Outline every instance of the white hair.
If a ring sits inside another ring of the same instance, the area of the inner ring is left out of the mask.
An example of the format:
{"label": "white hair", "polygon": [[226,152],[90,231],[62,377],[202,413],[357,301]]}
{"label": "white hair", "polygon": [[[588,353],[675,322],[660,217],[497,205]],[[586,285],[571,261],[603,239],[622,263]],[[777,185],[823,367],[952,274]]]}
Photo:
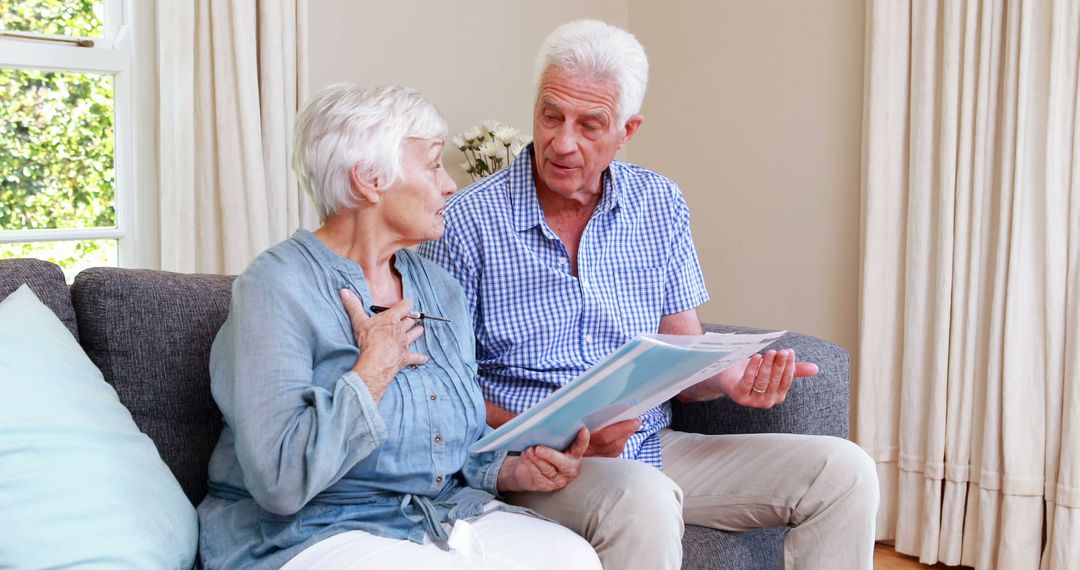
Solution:
{"label": "white hair", "polygon": [[404,144],[408,138],[432,138],[445,136],[447,128],[445,120],[434,105],[415,90],[393,84],[364,89],[349,83],[338,83],[322,89],[299,112],[295,120],[293,165],[299,184],[311,195],[321,221],[333,214],[355,207],[360,199],[351,188],[350,173],[354,167],[359,167],[361,178],[378,181],[381,188],[391,187],[400,176]]}
{"label": "white hair", "polygon": [[633,35],[626,31],[597,20],[577,20],[560,25],[545,40],[541,47],[535,66],[535,79],[538,93],[545,73],[550,69],[558,70],[570,76],[588,76],[613,83],[618,93],[616,113],[620,125],[624,125],[629,118],[640,111],[645,94],[648,78],[648,62],[644,47]]}

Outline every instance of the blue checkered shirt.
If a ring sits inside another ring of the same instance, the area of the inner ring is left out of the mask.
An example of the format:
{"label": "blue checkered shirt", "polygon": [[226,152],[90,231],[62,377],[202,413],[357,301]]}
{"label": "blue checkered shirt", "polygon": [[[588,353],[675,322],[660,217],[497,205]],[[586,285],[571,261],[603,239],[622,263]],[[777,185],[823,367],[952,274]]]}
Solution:
{"label": "blue checkered shirt", "polygon": [[[446,232],[441,240],[421,244],[418,252],[445,267],[462,285],[474,321],[480,381],[486,400],[517,414],[545,398],[639,333],[656,333],[662,316],[694,308],[709,299],[691,237],[688,207],[675,182],[631,163],[613,162],[603,177],[604,191],[578,244],[578,276],[573,276],[566,247],[547,224],[537,199],[531,164],[531,145],[507,168],[452,195],[445,210]],[[621,456],[662,467],[658,432],[671,423],[670,404],[665,403],[642,414],[642,427],[628,441]]]}

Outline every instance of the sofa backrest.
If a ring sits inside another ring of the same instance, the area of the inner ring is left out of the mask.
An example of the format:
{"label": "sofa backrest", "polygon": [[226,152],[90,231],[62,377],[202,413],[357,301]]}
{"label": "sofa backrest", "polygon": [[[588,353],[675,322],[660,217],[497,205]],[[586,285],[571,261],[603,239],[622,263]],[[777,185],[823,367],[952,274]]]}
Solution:
{"label": "sofa backrest", "polygon": [[23,284],[27,284],[40,300],[56,314],[78,340],[79,336],[77,328],[75,311],[70,300],[69,289],[60,267],[52,263],[37,259],[24,258],[0,260],[0,300],[4,299]]}
{"label": "sofa backrest", "polygon": [[233,277],[216,275],[181,274],[149,270],[95,268],[80,272],[71,288],[71,303],[75,308],[81,345],[131,413],[137,426],[154,441],[163,459],[171,469],[192,503],[197,505],[206,494],[208,461],[222,428],[221,414],[211,396],[208,364],[211,344],[227,314]]}

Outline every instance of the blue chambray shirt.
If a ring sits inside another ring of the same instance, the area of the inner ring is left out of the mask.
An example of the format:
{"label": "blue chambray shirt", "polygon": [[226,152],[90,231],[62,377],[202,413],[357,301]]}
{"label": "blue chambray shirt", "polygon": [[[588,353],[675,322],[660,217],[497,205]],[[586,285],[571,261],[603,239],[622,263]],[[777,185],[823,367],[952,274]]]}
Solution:
{"label": "blue chambray shirt", "polygon": [[310,232],[302,231],[264,252],[235,280],[229,314],[214,342],[211,355],[211,388],[226,423],[209,465],[209,495],[200,505],[200,551],[205,567],[278,567],[316,541],[346,530],[361,530],[382,536],[423,541],[425,533],[442,532],[440,523],[476,516],[493,496],[504,453],[470,454],[466,448],[488,430],[483,399],[475,379],[474,338],[460,286],[444,270],[407,249],[395,254],[395,266],[402,278],[404,296],[420,311],[448,317],[453,323],[425,322],[425,332],[410,349],[430,356],[429,363],[400,371],[377,405],[362,380],[351,370],[359,355],[350,321],[339,299],[339,289],[351,288],[368,307],[372,298],[358,265],[335,254]]}
{"label": "blue chambray shirt", "polygon": [[[660,317],[693,308],[709,300],[691,235],[688,206],[674,181],[635,165],[614,161],[604,174],[602,195],[580,239],[578,254],[578,276],[573,276],[566,247],[547,224],[537,198],[532,168],[533,149],[530,144],[509,167],[452,195],[445,210],[446,232],[441,240],[421,244],[417,251],[446,268],[462,284],[476,334],[479,376],[486,399],[512,412],[523,412],[638,334],[658,332]],[[642,414],[642,426],[628,441],[621,457],[645,461],[659,468],[662,464],[658,432],[671,423],[670,405],[665,403]]]}

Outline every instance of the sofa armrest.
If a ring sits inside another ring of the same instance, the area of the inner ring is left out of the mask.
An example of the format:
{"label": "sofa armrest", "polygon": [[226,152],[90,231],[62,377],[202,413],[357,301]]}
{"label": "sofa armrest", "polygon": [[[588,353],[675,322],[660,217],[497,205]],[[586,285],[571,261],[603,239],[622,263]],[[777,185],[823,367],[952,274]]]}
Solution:
{"label": "sofa armrest", "polygon": [[[770,349],[790,348],[795,350],[799,360],[815,362],[821,370],[816,377],[799,379],[794,382],[785,401],[769,410],[764,410],[739,406],[727,398],[690,404],[673,402],[674,415],[672,428],[684,432],[711,434],[772,433],[795,433],[833,436],[847,438],[849,425],[849,392],[850,370],[848,353],[842,346],[807,335],[789,332],[772,345]],[[759,329],[710,324],[705,324],[705,330],[712,332],[766,332]]]}

